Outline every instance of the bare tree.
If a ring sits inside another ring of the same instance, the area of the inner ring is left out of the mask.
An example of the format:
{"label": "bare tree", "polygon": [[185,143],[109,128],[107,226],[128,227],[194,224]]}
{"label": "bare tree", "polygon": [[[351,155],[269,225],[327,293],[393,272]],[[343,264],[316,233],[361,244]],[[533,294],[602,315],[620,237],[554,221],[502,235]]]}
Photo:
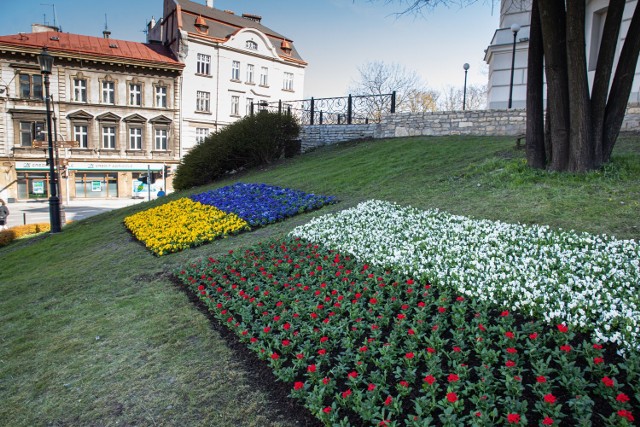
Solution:
{"label": "bare tree", "polygon": [[[455,111],[463,109],[464,88],[462,87],[446,86],[443,90],[442,95],[438,104],[438,110],[445,111]],[[487,85],[467,85],[466,92],[466,103],[465,108],[468,110],[478,110],[486,108],[487,100]]]}
{"label": "bare tree", "polygon": [[396,91],[396,111],[428,111],[434,102],[431,102],[436,94],[428,89],[418,74],[397,63],[386,63],[382,61],[372,61],[358,67],[359,76],[357,80],[353,81],[349,90],[352,95],[368,96],[363,98],[359,109],[364,110],[369,117],[379,122],[381,116],[389,111],[390,106],[388,97],[372,97],[372,95],[385,95]]}
{"label": "bare tree", "polygon": [[[585,46],[585,0],[530,0],[532,9],[527,88],[527,159],[530,166],[558,171],[582,172],[598,168],[610,160],[612,151],[620,132],[631,90],[640,52],[640,1],[633,5],[625,0],[609,0],[600,44],[597,48],[597,60],[593,87],[589,91]],[[396,2],[405,5],[405,13],[432,9],[440,5],[467,5],[475,0],[383,0],[387,3]],[[625,7],[632,9],[626,37],[621,43],[619,34]],[[548,132],[544,130],[542,72],[546,74],[548,104],[546,112]],[[616,65],[615,52],[621,52]],[[518,3],[526,0],[511,0]]]}

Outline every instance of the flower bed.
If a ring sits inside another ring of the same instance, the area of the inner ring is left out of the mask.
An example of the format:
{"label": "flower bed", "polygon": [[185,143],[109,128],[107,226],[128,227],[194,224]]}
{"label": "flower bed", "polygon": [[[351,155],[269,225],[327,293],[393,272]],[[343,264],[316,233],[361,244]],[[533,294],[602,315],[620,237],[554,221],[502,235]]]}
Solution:
{"label": "flower bed", "polygon": [[296,190],[263,184],[256,184],[236,183],[236,184],[191,196],[192,200],[215,207],[226,212],[232,212],[246,221],[250,226],[255,227],[267,225],[307,211],[318,209],[327,204],[337,203],[335,197],[311,194]]}
{"label": "flower bed", "polygon": [[286,218],[336,202],[335,197],[310,194],[301,191],[261,184],[237,184],[198,194],[143,211],[125,218],[125,225],[137,239],[143,242],[150,251],[159,256],[179,251],[211,241],[217,238],[224,237],[286,219]]}
{"label": "flower bed", "polygon": [[336,214],[317,218],[295,229],[291,234],[328,247],[353,254],[358,259],[420,277],[427,277],[435,283],[455,289],[461,294],[547,320],[549,324],[565,322],[581,330],[595,332],[595,338],[603,342],[616,342],[624,348],[640,348],[640,245],[634,241],[617,240],[608,236],[598,236],[570,231],[555,231],[543,226],[529,226],[474,219],[448,214],[437,210],[423,211],[386,202],[372,200]]}
{"label": "flower bed", "polygon": [[270,365],[277,377],[290,385],[292,395],[299,398],[326,425],[428,426],[436,425],[632,425],[639,406],[640,362],[637,353],[629,352],[622,363],[613,346],[594,341],[562,323],[550,326],[547,322],[514,315],[488,299],[470,297],[443,283],[437,285],[336,252],[298,238],[267,242],[220,259],[211,258],[187,265],[176,276],[208,305],[214,316]]}
{"label": "flower bed", "polygon": [[158,256],[180,251],[191,246],[196,246],[215,239],[238,233],[249,228],[246,222],[234,214],[229,214],[213,207],[194,202],[186,197],[135,214],[125,218],[124,222],[126,226],[138,240],[142,241],[148,249]]}

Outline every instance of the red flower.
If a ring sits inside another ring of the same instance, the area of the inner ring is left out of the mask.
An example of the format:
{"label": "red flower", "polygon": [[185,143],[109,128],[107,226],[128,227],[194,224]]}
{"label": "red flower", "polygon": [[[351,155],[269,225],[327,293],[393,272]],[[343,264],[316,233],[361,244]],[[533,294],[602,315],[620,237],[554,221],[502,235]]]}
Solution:
{"label": "red flower", "polygon": [[286,339],[282,340],[282,345],[285,346],[285,347],[290,345],[290,341]]}
{"label": "red flower", "polygon": [[560,346],[560,350],[565,352],[567,353],[571,352],[572,348],[570,345],[566,344],[562,346]]}
{"label": "red flower", "polygon": [[454,346],[453,349],[454,352],[461,352],[461,348],[457,346]]}
{"label": "red flower", "polygon": [[436,352],[436,350],[434,348],[430,347],[428,347],[427,350],[428,353],[432,353],[432,354]]}
{"label": "red flower", "polygon": [[375,298],[371,298],[369,301],[370,304],[375,304],[377,303],[377,299]]}
{"label": "red flower", "polygon": [[271,359],[275,360],[279,359],[279,355],[278,354],[274,352],[274,353],[271,354]]}
{"label": "red flower", "polygon": [[604,359],[601,357],[595,357],[593,360],[594,363],[596,364],[600,364],[604,362]]}
{"label": "red flower", "polygon": [[319,355],[324,355],[326,354],[326,350],[324,349],[319,349],[318,352]]}
{"label": "red flower", "polygon": [[327,377],[324,377],[322,381],[323,383],[323,384],[327,385],[330,381],[331,380]]}
{"label": "red flower", "polygon": [[346,398],[352,394],[351,390],[349,389],[348,389],[342,393],[342,397],[346,399]]}
{"label": "red flower", "polygon": [[408,332],[409,335],[415,335],[415,331],[413,329],[409,329]]}
{"label": "red flower", "polygon": [[480,330],[484,332],[485,330],[486,332],[486,329],[483,324],[479,324],[478,326]]}
{"label": "red flower", "polygon": [[271,328],[269,327],[265,327],[264,326],[263,331],[266,333],[270,332]]}
{"label": "red flower", "polygon": [[519,414],[515,413],[511,413],[507,415],[507,420],[509,424],[519,424],[521,420],[521,416]]}
{"label": "red flower", "polygon": [[409,383],[407,381],[403,380],[399,382],[399,385],[403,387],[407,388],[409,387]]}
{"label": "red flower", "polygon": [[291,326],[290,323],[286,322],[288,323],[283,324],[283,328],[286,330],[289,330]]}
{"label": "red flower", "polygon": [[622,409],[617,412],[617,413],[620,417],[624,418],[631,422],[634,421],[634,416],[633,418],[632,412],[627,410]]}
{"label": "red flower", "polygon": [[440,313],[444,313],[446,310],[446,308],[441,306],[439,307],[438,308],[438,312]]}
{"label": "red flower", "polygon": [[546,378],[543,376],[538,376],[536,379],[537,382],[540,383],[546,383]]}
{"label": "red flower", "polygon": [[560,333],[564,333],[568,332],[568,327],[564,324],[558,324],[557,327],[558,331],[562,332]]}
{"label": "red flower", "polygon": [[513,332],[509,331],[507,331],[506,333],[505,331],[505,336],[510,339],[513,339],[515,336]]}
{"label": "red flower", "polygon": [[601,379],[601,381],[605,387],[613,387],[614,385],[614,381],[610,378],[607,376],[606,376]]}
{"label": "red flower", "polygon": [[529,334],[529,338],[532,340],[536,340],[538,336],[538,334],[536,332]]}
{"label": "red flower", "polygon": [[408,352],[407,354],[406,352],[405,358],[408,359],[413,359],[414,357],[414,353],[412,352]]}
{"label": "red flower", "polygon": [[296,358],[299,359],[299,360],[304,358],[304,354],[302,353],[298,353],[297,355],[296,353]]}
{"label": "red flower", "polygon": [[450,374],[448,377],[448,381],[451,382],[455,382],[459,380],[459,376],[456,374]]}
{"label": "red flower", "polygon": [[600,350],[604,347],[600,344],[593,344],[593,348],[599,350]]}
{"label": "red flower", "polygon": [[375,390],[376,386],[375,384],[371,383],[368,386],[368,391],[372,391]]}
{"label": "red flower", "polygon": [[294,390],[299,390],[303,388],[304,387],[304,383],[299,381],[294,383]]}
{"label": "red flower", "polygon": [[447,394],[446,397],[449,402],[452,403],[456,402],[458,399],[457,394],[452,392],[451,392]]}
{"label": "red flower", "polygon": [[556,402],[556,398],[553,394],[549,393],[544,396],[544,401],[547,403],[552,404]]}
{"label": "red flower", "polygon": [[630,398],[625,394],[623,393],[619,393],[616,398],[617,401],[622,403],[626,403],[629,402]]}
{"label": "red flower", "polygon": [[310,373],[316,372],[316,365],[314,364],[308,365],[308,369],[307,367],[308,372],[312,372]]}
{"label": "red flower", "polygon": [[505,364],[506,367],[513,367],[517,364],[513,361],[509,360],[507,360]]}
{"label": "red flower", "polygon": [[323,410],[323,412],[328,414],[329,413],[330,413],[332,409],[330,408],[332,407],[325,407]]}
{"label": "red flower", "polygon": [[482,412],[478,411],[476,413],[475,411],[475,415],[476,417],[480,417],[482,416]]}
{"label": "red flower", "polygon": [[510,311],[506,310],[502,312],[500,316],[503,317],[505,317],[509,316],[509,312]]}
{"label": "red flower", "polygon": [[542,422],[543,425],[552,425],[554,424],[554,420],[548,416],[544,418]]}
{"label": "red flower", "polygon": [[384,404],[386,406],[390,406],[393,401],[392,397],[390,396],[388,396],[385,401]]}
{"label": "red flower", "polygon": [[322,343],[328,341],[329,338],[326,336],[324,336],[320,338],[320,342]]}
{"label": "red flower", "polygon": [[435,377],[431,375],[428,375],[422,380],[430,385],[431,385],[436,381]]}
{"label": "red flower", "polygon": [[353,371],[348,374],[349,379],[350,378],[356,378],[358,375],[359,374],[355,371]]}
{"label": "red flower", "polygon": [[516,349],[512,347],[506,349],[507,353],[511,354],[515,354],[517,353],[517,349]]}

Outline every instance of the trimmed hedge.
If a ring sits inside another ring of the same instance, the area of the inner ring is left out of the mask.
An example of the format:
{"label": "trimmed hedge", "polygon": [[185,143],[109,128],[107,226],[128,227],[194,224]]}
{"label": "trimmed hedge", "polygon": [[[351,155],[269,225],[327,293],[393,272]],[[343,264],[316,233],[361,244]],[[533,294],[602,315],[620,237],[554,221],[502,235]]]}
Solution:
{"label": "trimmed hedge", "polygon": [[290,146],[294,146],[299,133],[299,125],[293,116],[262,111],[254,115],[247,116],[216,133],[211,135],[185,155],[177,170],[173,185],[176,190],[181,190],[210,183],[228,173],[238,169],[255,167],[267,164],[284,156],[286,147],[289,155]]}

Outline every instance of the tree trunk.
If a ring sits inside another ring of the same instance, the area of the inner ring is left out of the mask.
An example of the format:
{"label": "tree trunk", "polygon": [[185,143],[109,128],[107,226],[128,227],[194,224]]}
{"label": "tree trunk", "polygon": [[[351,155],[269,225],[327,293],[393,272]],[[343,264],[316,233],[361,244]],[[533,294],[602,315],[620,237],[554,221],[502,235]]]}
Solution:
{"label": "tree trunk", "polygon": [[550,119],[551,157],[549,168],[556,171],[562,171],[567,169],[569,158],[569,104],[568,81],[566,47],[566,15],[564,2],[556,0],[538,0],[543,41],[544,55],[546,61],[547,91],[547,107]]}
{"label": "tree trunk", "polygon": [[542,42],[542,36],[540,24],[540,19],[537,0],[533,0],[532,4],[530,30],[528,54],[527,83],[526,111],[527,115],[526,130],[526,154],[528,165],[533,168],[542,169],[546,168],[546,159],[544,137],[544,111],[543,90],[544,56]]}
{"label": "tree trunk", "polygon": [[594,167],[597,168],[603,164],[603,150],[604,124],[605,112],[616,50],[622,18],[625,6],[626,0],[610,0],[604,25],[601,43],[599,47],[598,56],[591,98],[591,109],[592,141],[594,149]]}
{"label": "tree trunk", "polygon": [[566,51],[567,59],[569,98],[569,107],[570,129],[569,143],[570,151],[568,170],[576,172],[584,172],[593,169],[593,156],[592,135],[590,119],[591,117],[588,80],[586,64],[585,41],[585,0],[567,0],[567,47]]}
{"label": "tree trunk", "polygon": [[624,43],[622,48],[610,92],[605,112],[603,142],[603,161],[607,163],[610,159],[612,150],[620,131],[631,91],[640,52],[640,9],[637,2],[635,8]]}

